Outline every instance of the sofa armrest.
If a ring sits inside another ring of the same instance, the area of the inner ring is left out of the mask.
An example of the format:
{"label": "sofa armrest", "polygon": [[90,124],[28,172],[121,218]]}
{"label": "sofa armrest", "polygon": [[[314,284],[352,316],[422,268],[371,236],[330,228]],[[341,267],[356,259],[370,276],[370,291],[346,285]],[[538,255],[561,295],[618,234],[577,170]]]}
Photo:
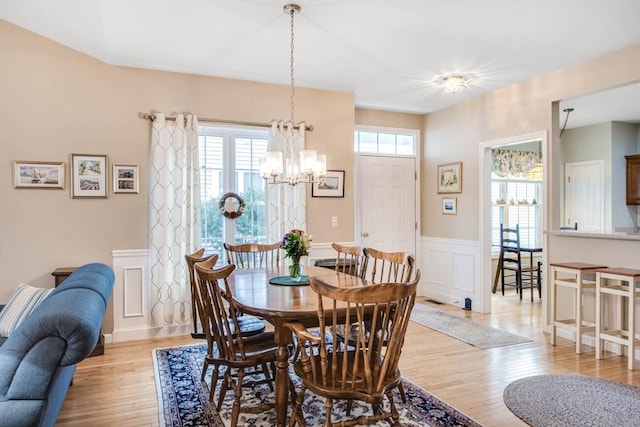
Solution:
{"label": "sofa armrest", "polygon": [[[103,269],[97,268],[103,274],[93,271],[80,272],[83,268],[76,270],[82,274],[72,275],[49,295],[16,329],[0,348],[0,399],[45,399],[52,379],[59,368],[74,365],[88,356],[92,351],[98,339],[101,325],[114,281],[113,271],[104,264]],[[96,264],[88,264],[94,268]]]}

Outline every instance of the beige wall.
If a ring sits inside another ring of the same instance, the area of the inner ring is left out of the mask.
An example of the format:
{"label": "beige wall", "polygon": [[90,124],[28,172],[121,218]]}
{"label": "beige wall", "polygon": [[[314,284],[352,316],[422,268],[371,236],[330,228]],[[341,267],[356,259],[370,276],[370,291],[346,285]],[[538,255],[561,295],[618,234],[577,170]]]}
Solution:
{"label": "beige wall", "polygon": [[422,129],[425,115],[403,113],[356,108],[355,113],[355,123],[358,125],[374,126],[395,128],[408,129]]}
{"label": "beige wall", "polygon": [[[94,261],[111,264],[111,250],[147,248],[148,228],[147,176],[150,123],[137,117],[139,112],[161,111],[167,113],[190,112],[204,118],[267,123],[273,119],[289,117],[289,87],[232,80],[120,67],[108,65],[0,20],[0,200],[0,270],[4,279],[0,282],[0,301],[5,302],[16,285],[21,282],[42,286],[53,286],[51,271],[59,266],[75,266]],[[314,199],[308,194],[308,231],[313,234],[315,242],[348,241],[353,239],[353,155],[354,95],[347,93],[296,88],[296,119],[314,125],[314,130],[308,134],[307,146],[328,154],[328,169],[345,169],[347,178],[345,199]],[[136,164],[140,166],[140,195],[109,193],[108,199],[71,199],[68,181],[65,190],[36,190],[14,189],[12,182],[12,161],[17,160],[66,162],[69,179],[68,162],[71,153],[107,154],[109,164]],[[330,215],[340,211],[341,220],[337,229],[331,228]]]}
{"label": "beige wall", "polygon": [[[422,235],[427,236],[479,240],[478,209],[478,149],[479,143],[547,130],[551,144],[549,156],[551,193],[547,205],[549,228],[558,228],[560,219],[559,201],[560,197],[559,180],[562,176],[559,152],[558,119],[552,116],[552,102],[638,81],[640,80],[640,43],[585,63],[551,73],[465,102],[428,115],[424,131],[424,144],[421,162],[421,213]],[[463,160],[463,193],[458,195],[458,215],[439,215],[440,198],[435,190],[436,164]]]}

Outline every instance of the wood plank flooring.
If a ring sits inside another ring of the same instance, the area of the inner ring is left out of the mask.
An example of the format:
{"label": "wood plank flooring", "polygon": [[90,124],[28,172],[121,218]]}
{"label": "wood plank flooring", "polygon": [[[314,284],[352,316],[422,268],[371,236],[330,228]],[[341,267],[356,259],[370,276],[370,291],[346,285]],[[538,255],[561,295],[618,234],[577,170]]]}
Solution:
{"label": "wood plank flooring", "polygon": [[[493,297],[493,313],[489,315],[467,312],[455,306],[435,304],[419,297],[419,302],[507,331],[530,338],[534,342],[490,349],[482,350],[410,321],[401,361],[401,368],[404,376],[485,426],[515,426],[524,425],[503,403],[502,394],[505,387],[514,380],[531,375],[554,373],[594,376],[640,386],[640,371],[628,371],[626,358],[606,353],[604,359],[596,361],[593,347],[585,346],[584,354],[576,356],[574,342],[558,337],[556,346],[548,345],[548,335],[542,332],[541,305],[539,298],[533,304],[528,301],[528,291],[525,291],[526,300],[521,303],[513,289],[504,296],[497,294]],[[57,426],[158,426],[158,407],[151,350],[158,348],[194,343],[190,336],[176,338],[130,342],[107,345],[103,356],[89,358],[79,364],[58,420]]]}

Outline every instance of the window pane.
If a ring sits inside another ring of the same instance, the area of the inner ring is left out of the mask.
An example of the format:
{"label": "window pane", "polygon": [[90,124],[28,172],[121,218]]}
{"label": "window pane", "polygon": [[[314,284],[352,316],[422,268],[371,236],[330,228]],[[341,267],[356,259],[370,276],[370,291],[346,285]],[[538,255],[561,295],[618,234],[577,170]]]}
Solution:
{"label": "window pane", "polygon": [[[206,125],[199,125],[200,174],[201,178],[201,223],[202,243],[208,253],[223,254],[223,245],[225,233],[235,242],[264,242],[266,233],[264,193],[264,183],[259,172],[259,159],[265,155],[268,143],[268,130]],[[227,221],[219,210],[219,199],[226,192],[236,192],[244,199],[246,206],[244,212],[235,220]],[[220,257],[218,266],[224,261],[224,257]]]}
{"label": "window pane", "polygon": [[378,136],[378,152],[388,154],[396,154],[395,139],[395,134],[379,133]]}
{"label": "window pane", "polygon": [[356,130],[354,133],[354,148],[355,152],[368,153],[377,153],[391,155],[405,155],[414,156],[416,153],[416,140],[417,134],[398,134],[390,132],[360,131]]}
{"label": "window pane", "polygon": [[[540,198],[542,186],[539,182],[492,180],[492,187],[491,201],[493,205],[492,214],[492,245],[499,244],[499,227],[502,222],[506,227],[515,228],[518,224],[520,231],[520,243],[522,247],[528,247],[532,248],[541,246],[541,213],[538,201]],[[505,202],[503,206],[497,206],[499,203]]]}
{"label": "window pane", "polygon": [[265,156],[267,148],[267,139],[235,138],[235,144],[236,148],[235,159],[236,192],[245,200],[246,208],[242,215],[235,220],[235,243],[266,243],[265,207],[264,192],[263,188],[264,184],[259,171],[259,159]]}
{"label": "window pane", "polygon": [[413,135],[409,135],[397,134],[397,154],[406,155],[416,155],[415,141],[415,137]]}
{"label": "window pane", "polygon": [[360,152],[374,153],[378,151],[377,142],[377,133],[369,132],[359,132],[359,140]]}

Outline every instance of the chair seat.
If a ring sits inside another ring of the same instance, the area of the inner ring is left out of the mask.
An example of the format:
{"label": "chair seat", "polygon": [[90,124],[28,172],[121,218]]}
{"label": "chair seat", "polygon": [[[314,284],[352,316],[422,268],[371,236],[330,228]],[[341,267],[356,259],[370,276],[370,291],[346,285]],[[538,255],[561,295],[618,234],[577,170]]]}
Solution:
{"label": "chair seat", "polygon": [[255,316],[247,315],[242,315],[237,318],[240,331],[241,335],[248,336],[256,335],[261,334],[265,331],[265,323],[263,319]]}

